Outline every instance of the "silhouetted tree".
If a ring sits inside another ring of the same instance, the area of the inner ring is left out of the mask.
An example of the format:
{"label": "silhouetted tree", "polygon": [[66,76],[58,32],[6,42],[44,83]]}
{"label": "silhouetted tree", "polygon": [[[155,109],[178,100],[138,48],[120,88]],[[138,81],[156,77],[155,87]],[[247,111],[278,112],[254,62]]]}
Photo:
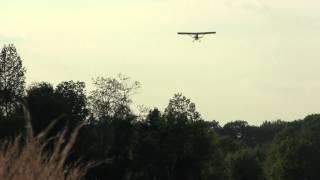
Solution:
{"label": "silhouetted tree", "polygon": [[0,53],[0,111],[3,116],[7,116],[14,111],[15,107],[18,103],[18,99],[22,97],[24,93],[25,81],[25,74],[26,70],[22,65],[21,59],[17,52],[16,48],[11,43],[7,46],[5,45],[2,49]]}
{"label": "silhouetted tree", "polygon": [[[26,98],[28,103],[32,118],[33,125],[37,133],[47,127],[54,119],[60,118],[58,121],[57,126],[60,126],[60,130],[64,128],[68,124],[73,127],[77,124],[85,120],[85,119],[88,114],[87,103],[86,105],[85,84],[82,82],[78,82],[69,81],[60,83],[55,89],[51,84],[43,82],[41,83],[36,83],[30,86],[27,90],[27,96]],[[57,128],[57,132],[59,131]]]}
{"label": "silhouetted tree", "polygon": [[173,98],[169,100],[169,103],[165,110],[164,114],[167,118],[167,119],[172,121],[174,122],[178,120],[180,121],[184,121],[186,123],[190,123],[194,121],[201,120],[201,118],[200,114],[196,111],[196,107],[195,103],[191,102],[191,100],[180,93],[176,93]]}
{"label": "silhouetted tree", "polygon": [[55,96],[54,91],[54,87],[50,83],[42,82],[40,83],[35,83],[30,86],[27,90],[27,94],[26,98],[28,105],[32,118],[32,122],[35,133],[37,133],[41,131],[47,127],[52,121],[62,115],[62,105]]}
{"label": "silhouetted tree", "polygon": [[244,148],[244,149],[237,150],[237,151],[233,153],[229,153],[226,157],[225,161],[226,171],[228,179],[233,180],[256,180],[263,179],[263,170],[259,156],[257,150],[253,149]]}
{"label": "silhouetted tree", "polygon": [[72,120],[78,121],[78,122],[86,120],[86,118],[88,115],[89,111],[87,107],[87,98],[85,92],[85,84],[84,82],[76,81],[78,82],[70,81],[66,81],[59,84],[58,84],[55,90],[55,94],[56,98],[63,102],[63,107],[64,111],[69,117]]}
{"label": "silhouetted tree", "polygon": [[260,143],[262,143],[271,142],[277,133],[281,132],[282,129],[286,127],[287,124],[288,123],[281,120],[276,120],[278,121],[266,121],[261,124],[258,131],[253,135],[256,136]]}
{"label": "silhouetted tree", "polygon": [[233,138],[234,139],[243,139],[245,135],[245,132],[248,126],[249,126],[247,122],[246,121],[238,120],[236,121],[230,122],[224,125],[223,130],[224,134]]}
{"label": "silhouetted tree", "polygon": [[311,115],[313,116],[308,116],[302,121],[296,121],[289,123],[287,127],[280,132],[279,132],[271,145],[267,155],[265,169],[267,177],[272,180],[277,179],[289,179],[296,180],[305,179],[312,180],[320,178],[320,168],[318,164],[320,160],[320,125],[319,127],[320,115]]}
{"label": "silhouetted tree", "polygon": [[96,119],[107,119],[111,117],[118,116],[125,116],[130,113],[130,108],[129,106],[132,101],[131,96],[136,93],[136,92],[140,87],[140,83],[137,81],[131,82],[129,77],[119,74],[117,78],[106,78],[100,77],[95,79],[93,83],[96,89],[91,92],[89,97],[90,103],[90,108],[93,115]]}

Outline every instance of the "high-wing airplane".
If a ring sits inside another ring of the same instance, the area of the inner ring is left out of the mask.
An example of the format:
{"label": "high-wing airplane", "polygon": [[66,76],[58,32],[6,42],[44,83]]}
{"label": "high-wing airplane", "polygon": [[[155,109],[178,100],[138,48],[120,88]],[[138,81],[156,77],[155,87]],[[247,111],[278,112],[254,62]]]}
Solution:
{"label": "high-wing airplane", "polygon": [[193,41],[200,41],[201,37],[202,39],[204,35],[211,34],[216,34],[216,32],[178,32],[178,35],[188,35],[193,36],[191,37],[195,40]]}

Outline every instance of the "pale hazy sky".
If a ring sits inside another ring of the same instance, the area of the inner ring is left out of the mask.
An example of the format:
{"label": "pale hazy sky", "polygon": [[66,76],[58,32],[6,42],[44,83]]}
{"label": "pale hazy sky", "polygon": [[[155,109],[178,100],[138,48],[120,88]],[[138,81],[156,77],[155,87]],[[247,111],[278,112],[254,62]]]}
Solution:
{"label": "pale hazy sky", "polygon": [[[14,43],[23,59],[24,65],[28,68],[27,77],[28,83],[36,81],[47,81],[56,84],[64,80],[84,80],[90,89],[92,78],[99,76],[114,76],[119,72],[143,83],[142,87],[134,99],[136,104],[143,104],[148,107],[158,106],[162,111],[174,93],[181,92],[195,102],[200,113],[207,120],[219,120],[222,124],[228,121],[241,119],[253,124],[259,124],[265,120],[291,120],[301,118],[308,114],[320,112],[320,0],[169,0],[27,0],[0,0],[0,44]],[[216,35],[207,37],[200,43],[193,43],[189,37],[178,37],[176,31],[217,31]]]}

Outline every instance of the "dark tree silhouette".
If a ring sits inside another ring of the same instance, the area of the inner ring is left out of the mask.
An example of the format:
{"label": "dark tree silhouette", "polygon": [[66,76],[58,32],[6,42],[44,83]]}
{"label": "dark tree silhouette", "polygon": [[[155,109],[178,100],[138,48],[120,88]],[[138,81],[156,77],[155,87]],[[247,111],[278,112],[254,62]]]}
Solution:
{"label": "dark tree silhouette", "polygon": [[22,97],[24,93],[25,81],[25,73],[26,71],[22,64],[21,58],[20,58],[14,45],[10,44],[8,46],[4,46],[0,53],[0,111],[4,116],[8,116],[9,114],[13,112],[17,104],[17,100]]}
{"label": "dark tree silhouette", "polygon": [[65,103],[62,104],[64,110],[66,114],[70,115],[70,117],[68,118],[78,121],[84,121],[88,115],[89,111],[87,108],[87,98],[85,94],[85,84],[84,82],[76,81],[78,82],[70,81],[66,81],[59,84],[58,84],[55,90],[55,96],[59,99]]}
{"label": "dark tree silhouette", "polygon": [[268,179],[287,179],[298,180],[303,179],[314,180],[320,178],[320,168],[319,164],[320,158],[319,154],[320,154],[320,115],[311,115],[306,117],[303,121],[295,121],[288,124],[286,128],[285,128],[277,134],[270,147],[267,153],[266,165],[265,169]]}
{"label": "dark tree silhouette", "polygon": [[95,79],[93,83],[96,88],[90,94],[89,99],[90,103],[90,107],[92,114],[97,120],[102,119],[107,119],[116,116],[124,116],[130,113],[130,105],[132,101],[131,96],[136,93],[136,92],[140,87],[140,83],[137,81],[131,82],[129,77],[119,74],[117,78],[107,78],[99,77]]}
{"label": "dark tree silhouette", "polygon": [[85,92],[85,84],[81,82],[66,81],[66,82],[59,83],[55,89],[50,83],[43,82],[41,83],[36,83],[30,86],[27,90],[27,94],[26,99],[28,103],[32,118],[32,119],[36,133],[42,130],[46,127],[55,119],[61,117],[58,124],[62,130],[67,123],[72,127],[73,127],[83,121],[85,121],[88,114]]}
{"label": "dark tree silhouette", "polygon": [[165,110],[165,116],[169,117],[168,118],[168,119],[177,120],[183,120],[187,123],[190,123],[194,121],[201,120],[201,118],[200,113],[197,112],[195,103],[191,102],[191,100],[180,93],[176,93],[173,98],[169,100],[169,103]]}
{"label": "dark tree silhouette", "polygon": [[55,97],[54,92],[54,87],[50,83],[42,82],[40,83],[35,83],[30,86],[27,90],[27,94],[26,98],[28,105],[32,118],[32,122],[35,133],[37,133],[41,131],[47,127],[51,122],[54,119],[58,117],[62,114],[62,110],[61,105]]}
{"label": "dark tree silhouette", "polygon": [[260,160],[258,155],[257,154],[257,150],[253,149],[244,148],[244,149],[237,150],[236,152],[228,154],[225,160],[225,164],[227,176],[229,179],[236,180],[263,180],[263,172]]}

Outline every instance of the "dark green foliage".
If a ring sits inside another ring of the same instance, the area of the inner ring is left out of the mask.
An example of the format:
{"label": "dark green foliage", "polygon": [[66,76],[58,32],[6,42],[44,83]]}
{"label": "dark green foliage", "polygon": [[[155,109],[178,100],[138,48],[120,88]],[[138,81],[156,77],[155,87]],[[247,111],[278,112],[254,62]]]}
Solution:
{"label": "dark green foliage", "polygon": [[269,179],[290,179],[294,180],[305,179],[319,179],[320,175],[320,167],[318,164],[320,160],[320,128],[319,124],[320,120],[320,116],[318,115],[307,116],[303,121],[296,121],[289,124],[284,130],[280,132],[274,140],[272,144],[268,153],[265,170],[267,175]]}
{"label": "dark green foliage", "polygon": [[59,84],[57,86],[55,90],[55,94],[56,98],[64,102],[62,104],[65,113],[71,116],[70,119],[75,119],[79,121],[84,121],[88,115],[89,111],[86,106],[87,106],[87,98],[85,94],[85,83],[83,82],[66,81]]}
{"label": "dark green foliage", "polygon": [[231,153],[226,156],[225,163],[226,171],[228,178],[228,179],[235,180],[256,180],[263,179],[263,170],[262,168],[257,150],[245,148],[237,151],[233,153]]}
{"label": "dark green foliage", "polygon": [[221,134],[230,138],[236,142],[237,143],[244,143],[247,138],[249,138],[247,134],[247,131],[249,127],[248,123],[245,121],[238,120],[236,121],[230,122],[224,125],[223,130],[222,128]]}
{"label": "dark green foliage", "polygon": [[11,138],[23,132],[24,128],[24,121],[23,117],[21,113],[17,113],[9,116],[0,116],[0,140],[6,138]]}
{"label": "dark green foliage", "polygon": [[43,83],[38,83],[34,84],[27,89],[27,94],[26,101],[27,99],[28,108],[31,114],[32,118],[33,127],[36,133],[37,133],[43,130],[50,124],[52,120],[62,115],[61,111],[62,111],[61,105],[55,97],[54,93],[54,89],[52,85],[51,84],[42,82]]}
{"label": "dark green foliage", "polygon": [[259,127],[259,131],[256,132],[255,135],[260,143],[268,142],[272,141],[275,135],[280,132],[283,128],[287,126],[287,123],[283,121],[279,120],[271,122],[270,121],[266,121]]}
{"label": "dark green foliage", "polygon": [[27,95],[26,99],[32,118],[33,126],[36,132],[40,132],[50,124],[53,120],[57,120],[60,127],[57,132],[67,124],[72,127],[81,122],[86,120],[88,112],[86,101],[85,91],[84,90],[85,86],[83,82],[77,82],[70,81],[66,82],[62,82],[55,88],[50,84],[45,82],[39,83],[34,84],[27,89]]}

